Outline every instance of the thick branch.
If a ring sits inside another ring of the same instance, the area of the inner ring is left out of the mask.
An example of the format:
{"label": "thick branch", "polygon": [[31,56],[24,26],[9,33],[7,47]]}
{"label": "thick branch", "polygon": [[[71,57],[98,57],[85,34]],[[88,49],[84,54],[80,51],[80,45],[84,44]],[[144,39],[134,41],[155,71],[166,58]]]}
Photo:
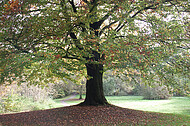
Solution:
{"label": "thick branch", "polygon": [[91,24],[90,23],[90,27],[94,29],[95,30],[99,29],[103,22],[107,19],[108,19],[108,18],[113,11],[119,6],[115,5],[114,8],[103,17],[102,18],[102,19],[98,21]]}
{"label": "thick branch", "polygon": [[77,39],[76,35],[72,32],[71,31],[70,35],[73,40],[74,41],[76,46],[79,50],[83,50],[83,48],[78,46],[80,45],[80,44]]}

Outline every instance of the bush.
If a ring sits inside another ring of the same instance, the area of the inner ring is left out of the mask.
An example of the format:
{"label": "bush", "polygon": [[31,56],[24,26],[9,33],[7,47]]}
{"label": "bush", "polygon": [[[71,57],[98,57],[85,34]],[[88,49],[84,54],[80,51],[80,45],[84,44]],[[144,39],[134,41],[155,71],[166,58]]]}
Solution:
{"label": "bush", "polygon": [[86,82],[81,83],[81,85],[78,84],[78,85],[68,80],[67,79],[68,84],[64,83],[66,82],[60,81],[54,84],[49,84],[49,91],[50,97],[51,95],[53,99],[61,98],[72,94],[74,93],[81,94],[82,92],[82,95],[85,91],[85,87],[83,83],[84,83]]}
{"label": "bush", "polygon": [[125,76],[121,74],[122,75],[118,76],[113,75],[111,71],[108,71],[104,74],[103,83],[104,94],[109,96],[114,95],[118,95],[116,96],[121,95],[119,96],[127,95],[131,95],[133,88],[133,86],[131,86],[131,82],[127,81],[126,77]]}
{"label": "bush", "polygon": [[69,80],[67,85],[66,83],[62,81],[58,81],[60,82],[56,82],[55,84],[50,84],[49,87],[51,90],[50,89],[50,94],[54,100],[55,99],[60,98],[70,95],[73,91],[75,84],[74,84],[70,81]]}
{"label": "bush", "polygon": [[132,94],[137,96],[141,96],[142,94],[142,88],[140,84],[136,84],[134,89],[132,90]]}
{"label": "bush", "polygon": [[141,93],[140,93],[144,98],[145,99],[152,100],[167,99],[171,96],[169,93],[169,92],[166,86],[160,86],[155,84],[154,87],[151,87],[147,85],[145,86],[146,85],[141,85],[141,91],[140,89]]}
{"label": "bush", "polygon": [[51,108],[54,103],[53,100],[50,99],[47,88],[43,88],[43,89],[38,86],[33,86],[27,87],[27,85],[26,83],[20,86],[15,85],[5,86],[2,85],[0,88],[4,90],[0,90],[0,113],[21,112],[19,111],[28,111],[42,109]]}
{"label": "bush", "polygon": [[114,95],[115,91],[116,91],[115,87],[116,83],[115,85],[115,81],[114,77],[112,77],[108,76],[104,78],[103,83],[104,94],[108,96],[113,95]]}
{"label": "bush", "polygon": [[22,99],[15,94],[10,94],[12,95],[8,95],[7,97],[2,97],[0,100],[0,113],[16,112],[19,112],[21,109],[21,103],[19,101]]}
{"label": "bush", "polygon": [[49,93],[51,89],[50,89],[47,87],[45,87],[43,88],[38,85],[33,85],[27,86],[27,83],[26,83],[24,84],[23,84],[19,86],[17,86],[17,89],[14,89],[15,93],[23,97],[28,98],[35,102],[44,102],[44,100],[46,100],[50,98],[49,95]]}

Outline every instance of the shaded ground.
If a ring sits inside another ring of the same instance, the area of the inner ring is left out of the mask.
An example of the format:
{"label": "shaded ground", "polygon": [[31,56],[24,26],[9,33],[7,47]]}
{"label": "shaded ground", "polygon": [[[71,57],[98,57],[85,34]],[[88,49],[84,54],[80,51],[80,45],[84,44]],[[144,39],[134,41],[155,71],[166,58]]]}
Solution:
{"label": "shaded ground", "polygon": [[[38,125],[43,126],[62,126],[62,125],[66,126],[91,125],[101,124],[104,125],[112,125],[126,123],[123,125],[145,125],[150,123],[155,126],[158,122],[158,121],[162,120],[164,125],[164,121],[166,117],[161,114],[155,113],[151,113],[140,111],[117,107],[118,106],[68,106],[66,107],[58,108],[46,110],[33,111],[14,114],[8,114],[0,115],[0,126],[34,126]],[[186,124],[190,124],[190,122],[183,122]],[[171,121],[176,121],[173,119],[171,119]]]}

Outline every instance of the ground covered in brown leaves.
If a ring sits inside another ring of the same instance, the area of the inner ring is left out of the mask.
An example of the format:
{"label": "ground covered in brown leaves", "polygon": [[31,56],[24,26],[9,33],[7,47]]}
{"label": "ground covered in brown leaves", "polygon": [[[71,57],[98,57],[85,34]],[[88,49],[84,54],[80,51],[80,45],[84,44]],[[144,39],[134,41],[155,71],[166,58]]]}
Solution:
{"label": "ground covered in brown leaves", "polygon": [[160,120],[161,114],[153,113],[151,113],[123,108],[122,108],[115,106],[67,106],[69,107],[55,108],[56,109],[43,110],[27,112],[12,114],[8,114],[0,115],[0,126],[53,126],[76,126],[80,125],[85,126],[85,125],[89,126],[94,125],[113,125],[117,124],[134,125],[145,125],[150,122],[153,124],[157,122],[156,120]]}

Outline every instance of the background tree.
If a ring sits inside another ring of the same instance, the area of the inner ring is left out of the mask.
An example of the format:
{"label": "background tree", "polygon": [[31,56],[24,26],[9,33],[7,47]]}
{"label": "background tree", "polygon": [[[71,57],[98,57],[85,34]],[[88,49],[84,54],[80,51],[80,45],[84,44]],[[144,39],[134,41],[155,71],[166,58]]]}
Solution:
{"label": "background tree", "polygon": [[[80,105],[103,105],[108,104],[103,92],[102,79],[103,72],[109,69],[114,69],[118,71],[124,71],[127,76],[139,76],[144,79],[150,81],[154,81],[154,77],[158,78],[164,82],[169,80],[165,77],[166,73],[161,71],[169,69],[171,73],[176,72],[180,72],[189,76],[189,45],[188,41],[189,35],[187,29],[189,27],[188,18],[189,3],[185,0],[155,0],[151,1],[147,0],[142,1],[140,0],[108,0],[36,0],[32,1],[28,0],[2,0],[0,9],[2,13],[0,14],[1,22],[0,40],[1,62],[1,82],[17,79],[29,81],[33,83],[35,81],[45,86],[47,81],[53,81],[55,77],[62,78],[68,78],[76,71],[83,73],[83,69],[87,69],[86,96],[85,101]],[[178,55],[178,59],[168,61],[167,59],[174,57],[174,55]],[[137,75],[131,73],[130,71],[137,71]]]}
{"label": "background tree", "polygon": [[136,86],[136,83],[131,78],[127,77],[122,73],[121,72],[118,76],[115,71],[111,70],[107,70],[109,71],[104,72],[103,80],[103,84],[104,94],[109,96],[118,95],[122,96],[123,95],[133,95],[134,93],[133,94],[133,90]]}

